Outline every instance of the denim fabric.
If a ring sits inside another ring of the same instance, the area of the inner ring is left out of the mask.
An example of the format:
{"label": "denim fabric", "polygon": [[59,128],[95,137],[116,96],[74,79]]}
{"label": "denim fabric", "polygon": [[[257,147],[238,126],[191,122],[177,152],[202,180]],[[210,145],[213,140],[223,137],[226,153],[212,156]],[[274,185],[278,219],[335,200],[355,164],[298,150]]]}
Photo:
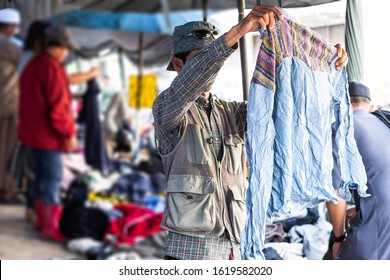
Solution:
{"label": "denim fabric", "polygon": [[35,179],[33,185],[33,191],[35,199],[42,199],[45,204],[50,205],[56,204],[60,204],[60,195],[61,181],[63,174],[63,168],[62,155],[61,151],[55,151],[36,149],[32,149],[32,153],[34,160],[34,167]]}
{"label": "denim fabric", "polygon": [[358,189],[361,195],[365,196],[366,184],[366,177],[362,161],[354,140],[350,106],[346,87],[347,83],[345,71],[335,71],[331,73],[311,71],[304,62],[296,58],[286,58],[278,69],[277,91],[275,92],[252,82],[248,105],[248,131],[247,146],[249,165],[248,213],[249,217],[245,234],[247,238],[243,243],[245,247],[247,239],[252,241],[254,251],[244,250],[245,258],[262,258],[261,249],[264,242],[264,222],[267,216],[289,216],[306,208],[313,207],[324,201],[337,201],[337,197],[332,185],[331,171],[333,167],[332,150],[332,120],[339,149],[339,161],[342,166],[342,174],[343,180],[339,187],[340,195],[346,199],[350,198],[349,187],[354,186]]}
{"label": "denim fabric", "polygon": [[265,259],[262,250],[264,246],[266,215],[271,216],[289,217],[305,208],[313,207],[324,201],[337,201],[336,193],[332,185],[332,128],[335,132],[337,145],[339,149],[338,160],[341,167],[342,182],[339,187],[339,194],[346,199],[350,198],[349,188],[356,188],[362,196],[366,196],[366,177],[363,164],[353,136],[352,114],[347,87],[346,69],[337,72],[334,65],[338,58],[334,47],[309,29],[289,20],[286,15],[284,21],[276,21],[275,28],[264,35],[251,85],[248,103],[248,121],[247,148],[249,164],[249,186],[247,196],[247,207],[248,217],[241,244],[242,259]]}

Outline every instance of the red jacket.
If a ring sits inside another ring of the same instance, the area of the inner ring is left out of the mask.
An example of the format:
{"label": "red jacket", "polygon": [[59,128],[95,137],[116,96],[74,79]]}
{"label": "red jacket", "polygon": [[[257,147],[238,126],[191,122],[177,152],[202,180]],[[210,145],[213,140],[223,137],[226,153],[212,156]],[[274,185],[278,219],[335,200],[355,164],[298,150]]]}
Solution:
{"label": "red jacket", "polygon": [[65,150],[68,139],[75,134],[75,124],[71,108],[71,96],[68,85],[67,77],[60,63],[46,53],[42,53],[34,57],[26,66],[21,76],[20,83],[19,123],[18,130],[18,136],[20,141],[27,146],[47,150]]}

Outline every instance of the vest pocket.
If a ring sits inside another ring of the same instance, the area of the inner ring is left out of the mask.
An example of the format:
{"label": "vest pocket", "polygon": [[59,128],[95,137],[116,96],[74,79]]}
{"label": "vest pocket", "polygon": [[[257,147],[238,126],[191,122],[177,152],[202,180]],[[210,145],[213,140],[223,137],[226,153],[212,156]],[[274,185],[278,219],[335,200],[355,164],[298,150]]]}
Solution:
{"label": "vest pocket", "polygon": [[240,242],[241,238],[241,234],[245,228],[245,224],[247,216],[246,201],[246,188],[237,186],[229,186],[229,196],[230,204],[229,215],[232,227],[233,232],[232,233],[237,242]]}
{"label": "vest pocket", "polygon": [[205,148],[204,137],[205,139],[203,129],[198,126],[193,124],[189,124],[187,128],[188,132],[187,133],[187,158],[190,163],[197,164],[208,164],[208,154]]}
{"label": "vest pocket", "polygon": [[216,186],[212,180],[213,179],[193,176],[173,176],[168,180],[167,193],[167,199],[166,203],[167,209],[167,214],[166,225],[171,229],[176,231],[191,232],[204,232],[213,230],[215,225],[216,220],[214,206],[214,198],[213,194]]}
{"label": "vest pocket", "polygon": [[225,147],[229,157],[227,163],[227,169],[229,173],[235,174],[239,174],[243,172],[242,167],[242,158],[244,146],[245,143],[243,139],[237,135],[230,135],[224,139]]}

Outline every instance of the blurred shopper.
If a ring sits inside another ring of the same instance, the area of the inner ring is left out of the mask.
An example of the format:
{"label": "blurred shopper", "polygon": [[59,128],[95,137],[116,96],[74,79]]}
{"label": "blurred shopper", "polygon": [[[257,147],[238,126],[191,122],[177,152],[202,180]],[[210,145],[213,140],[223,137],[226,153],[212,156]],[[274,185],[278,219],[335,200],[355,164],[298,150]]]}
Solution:
{"label": "blurred shopper", "polygon": [[[169,87],[158,96],[153,105],[157,149],[161,156],[167,183],[167,203],[161,226],[169,231],[165,252],[165,259],[240,259],[240,234],[244,229],[246,218],[246,157],[244,141],[246,132],[246,102],[230,102],[214,99],[210,92],[215,79],[224,62],[238,47],[238,40],[247,33],[274,26],[274,16],[283,17],[277,8],[268,6],[256,6],[241,22],[234,26],[224,35],[214,39],[217,32],[214,26],[206,22],[190,22],[184,25],[175,27],[172,39],[173,45],[172,58],[167,70],[176,71],[178,75]],[[344,51],[337,63],[342,68],[346,63],[346,55]]]}
{"label": "blurred shopper", "polygon": [[126,92],[122,91],[118,91],[113,97],[104,113],[103,124],[102,122],[106,146],[110,157],[114,157],[117,152],[132,153],[132,144],[136,136],[134,128],[132,126],[132,120],[128,109]]}
{"label": "blurred shopper", "polygon": [[106,148],[109,156],[112,157],[116,156],[115,154],[116,142],[118,134],[124,132],[124,126],[127,125],[127,121],[129,118],[129,111],[127,103],[127,91],[117,89],[112,83],[111,78],[106,74],[102,74],[100,81],[101,87],[101,91],[98,97],[99,102],[100,118],[102,122],[102,126],[104,135]]}
{"label": "blurred shopper", "polygon": [[60,185],[63,171],[62,152],[75,150],[77,144],[75,123],[71,106],[71,95],[66,74],[61,64],[65,61],[70,49],[75,47],[64,27],[53,25],[44,30],[43,51],[32,58],[26,66],[21,76],[20,85],[20,99],[19,114],[20,118],[18,130],[19,139],[25,145],[31,148],[34,161],[35,180],[34,185],[34,193],[36,200],[37,219],[35,225],[37,229],[42,229],[44,235],[55,240],[62,241],[66,239],[59,230],[58,224],[62,210],[60,198]]}
{"label": "blurred shopper", "polygon": [[37,20],[32,22],[27,30],[27,34],[25,38],[23,51],[21,60],[19,66],[19,72],[23,71],[26,65],[31,59],[35,55],[41,53],[43,50],[43,46],[44,30],[53,24],[47,20]]}
{"label": "blurred shopper", "polygon": [[[29,27],[25,41],[22,57],[21,61],[19,65],[19,72],[21,73],[24,69],[28,62],[34,57],[44,52],[45,34],[45,30],[54,24],[47,20],[35,20]],[[36,207],[34,191],[33,182],[28,182],[27,186],[26,197],[26,219],[32,221],[36,220],[35,211],[35,205]],[[76,73],[67,75],[67,79],[70,84],[78,84],[83,83],[89,80],[94,78],[99,75],[99,69],[96,67],[92,67],[89,71],[80,73]],[[38,224],[40,223],[38,220]]]}
{"label": "blurred shopper", "polygon": [[[388,144],[390,137],[390,129],[378,118],[370,113],[371,109],[371,98],[369,88],[361,83],[351,82],[349,85],[349,92],[353,109],[354,130],[354,134],[356,142],[364,163],[367,175],[367,192],[372,196],[365,198],[361,198],[355,193],[355,197],[356,214],[348,221],[348,232],[345,232],[346,202],[340,198],[338,205],[328,201],[327,205],[333,229],[330,240],[330,244],[333,250],[333,257],[337,259],[364,260],[390,260],[390,148]],[[333,184],[335,187],[339,186],[341,181],[339,168],[336,161],[333,173]]]}
{"label": "blurred shopper", "polygon": [[[44,20],[36,20],[30,25],[25,39],[24,46],[18,69],[20,75],[24,69],[26,65],[31,59],[35,55],[41,53],[43,50],[43,40],[44,30],[52,24],[48,21]],[[26,183],[26,190],[25,194],[26,198],[26,204],[25,219],[34,223],[36,219],[35,210],[35,201],[33,191],[34,187],[33,186],[34,183],[32,178],[27,178]],[[33,169],[33,165],[29,168]],[[21,142],[20,145],[24,145]]]}
{"label": "blurred shopper", "polygon": [[6,163],[16,142],[17,109],[19,96],[18,83],[18,74],[17,69],[21,56],[21,48],[11,41],[12,37],[17,33],[21,19],[19,12],[15,9],[0,9],[0,200],[5,203],[14,201],[16,198],[17,190],[16,185],[9,176],[6,175]]}
{"label": "blurred shopper", "polygon": [[[32,57],[42,52],[43,51],[44,37],[44,31],[49,27],[54,24],[47,20],[36,20],[29,27],[25,41],[21,62],[19,65],[19,72],[22,72],[27,63],[29,62]],[[92,67],[89,71],[77,73],[68,74],[68,80],[69,84],[80,84],[85,82],[96,77],[101,73],[98,67]]]}

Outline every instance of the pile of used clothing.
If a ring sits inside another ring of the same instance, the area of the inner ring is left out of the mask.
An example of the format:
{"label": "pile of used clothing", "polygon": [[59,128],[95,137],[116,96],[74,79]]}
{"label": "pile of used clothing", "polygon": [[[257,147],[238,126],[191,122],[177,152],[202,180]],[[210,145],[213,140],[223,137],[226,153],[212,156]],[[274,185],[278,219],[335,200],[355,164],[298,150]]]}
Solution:
{"label": "pile of used clothing", "polygon": [[63,187],[63,210],[60,221],[61,232],[68,238],[68,249],[81,254],[86,258],[91,259],[162,259],[166,233],[160,226],[165,205],[166,185],[165,180],[159,160],[155,158],[139,162],[135,167],[126,162],[113,162],[113,171],[107,174],[95,169],[85,169],[81,172],[74,173],[73,179],[68,181],[68,185]]}
{"label": "pile of used clothing", "polygon": [[265,235],[265,248],[263,251],[264,255],[267,260],[293,260],[297,259],[318,260],[322,259],[328,248],[328,242],[332,226],[329,222],[326,216],[326,208],[324,202],[313,208],[308,208],[301,212],[288,218],[268,219],[267,221]]}

